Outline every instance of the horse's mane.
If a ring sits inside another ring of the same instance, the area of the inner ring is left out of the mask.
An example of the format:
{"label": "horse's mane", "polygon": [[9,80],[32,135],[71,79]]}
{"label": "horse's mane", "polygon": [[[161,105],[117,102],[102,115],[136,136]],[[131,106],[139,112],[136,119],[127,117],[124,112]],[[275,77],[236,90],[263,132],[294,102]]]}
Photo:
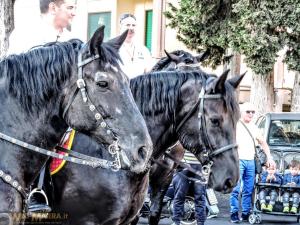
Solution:
{"label": "horse's mane", "polygon": [[[82,41],[75,39],[73,39],[67,42],[53,42],[37,48],[34,48],[27,52],[19,55],[11,55],[0,61],[0,78],[4,78],[7,92],[15,98],[19,102],[21,106],[27,113],[31,113],[34,111],[38,111],[46,105],[48,104],[50,98],[55,99],[62,90],[62,87],[66,81],[70,79],[77,61],[78,53],[82,46]],[[99,52],[101,64],[109,63],[119,68],[119,56],[116,50],[107,44],[103,43],[99,48]]]}
{"label": "horse's mane", "polygon": [[[150,73],[134,78],[130,80],[130,86],[134,97],[143,115],[150,115],[162,113],[172,122],[174,122],[173,114],[180,94],[179,90],[184,83],[189,79],[192,79],[196,81],[202,80],[203,77],[206,81],[209,78],[216,78],[216,75],[208,74],[202,71],[198,70],[196,71],[163,71]],[[223,96],[228,112],[231,114],[234,121],[238,120],[240,115],[239,112],[239,106],[236,100],[235,92],[233,87],[227,82],[225,84],[225,93]]]}
{"label": "horse's mane", "polygon": [[40,110],[51,97],[55,98],[61,90],[61,88],[65,81],[69,79],[72,73],[72,67],[76,61],[76,57],[81,46],[82,42],[78,40],[72,40],[68,42],[54,43],[37,48],[35,48],[25,53],[18,55],[11,55],[3,59],[0,63],[0,77],[6,79],[6,86],[8,93],[18,100],[26,112],[33,112],[33,109]]}
{"label": "horse's mane", "polygon": [[[160,59],[153,67],[151,71],[159,71],[166,67],[171,61],[168,57],[164,57]],[[176,50],[170,53],[178,56],[183,55],[190,55],[188,56],[193,57],[192,54],[189,53],[185,51],[181,50]]]}
{"label": "horse's mane", "polygon": [[194,71],[188,72],[184,71],[159,71],[157,72],[150,73],[131,79],[130,82],[130,86],[134,97],[143,115],[151,115],[161,113],[173,122],[174,118],[170,118],[171,114],[173,117],[174,110],[178,101],[179,95],[179,90],[184,83],[189,79],[200,80],[203,76],[207,79],[208,75],[199,71]]}

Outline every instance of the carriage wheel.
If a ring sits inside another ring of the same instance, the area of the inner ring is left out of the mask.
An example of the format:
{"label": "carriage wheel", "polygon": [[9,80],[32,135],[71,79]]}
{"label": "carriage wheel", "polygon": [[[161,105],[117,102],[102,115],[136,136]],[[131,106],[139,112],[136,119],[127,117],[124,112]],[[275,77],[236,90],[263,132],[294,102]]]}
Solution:
{"label": "carriage wheel", "polygon": [[260,214],[258,214],[256,215],[256,219],[255,223],[260,224],[262,222],[262,218]]}
{"label": "carriage wheel", "polygon": [[180,225],[196,225],[197,223],[196,219],[195,218],[195,207],[194,198],[187,196],[189,197],[186,197],[184,205],[184,217],[182,221],[181,220]]}
{"label": "carriage wheel", "polygon": [[251,213],[248,220],[250,224],[255,224],[256,222],[256,215],[252,213],[252,215]]}

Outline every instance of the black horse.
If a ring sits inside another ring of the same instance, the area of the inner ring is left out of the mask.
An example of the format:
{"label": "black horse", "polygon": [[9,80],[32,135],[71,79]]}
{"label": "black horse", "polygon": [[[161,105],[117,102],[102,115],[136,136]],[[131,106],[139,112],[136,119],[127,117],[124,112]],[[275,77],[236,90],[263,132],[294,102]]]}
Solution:
{"label": "black horse", "polygon": [[[108,43],[102,43],[104,35],[104,27],[100,27],[95,33],[89,42],[84,45],[80,40],[72,40],[62,43],[54,43],[31,50],[27,53],[9,56],[0,62],[0,99],[1,103],[0,114],[0,179],[0,218],[1,224],[10,224],[11,213],[24,211],[28,190],[33,180],[48,157],[34,152],[52,148],[59,143],[61,137],[69,126],[88,135],[106,146],[110,145],[115,150],[120,149],[121,166],[134,172],[143,172],[146,168],[151,152],[151,140],[145,123],[133,99],[129,86],[129,81],[119,67],[119,56],[116,49],[120,46],[126,37],[126,33]],[[95,160],[89,157],[88,160],[74,160],[91,166],[99,166],[98,161],[93,161],[89,164],[89,159]],[[46,154],[55,154],[48,150]],[[98,170],[92,169],[94,174]]]}
{"label": "black horse", "polygon": [[190,53],[186,51],[182,50],[177,50],[169,53],[165,49],[166,57],[161,58],[154,66],[151,71],[153,72],[158,71],[170,71],[179,69],[180,70],[189,70],[193,69],[200,70],[199,63],[203,62],[208,56],[209,55],[209,51],[205,51],[196,56],[194,56]]}
{"label": "black horse", "polygon": [[[235,95],[235,90],[241,79],[226,81],[227,73],[219,77],[209,75],[201,71],[187,72],[172,72],[150,73],[131,80],[131,89],[136,102],[146,121],[154,146],[153,159],[157,159],[167,148],[178,140],[188,149],[195,153],[198,157],[202,158],[201,148],[205,145],[199,134],[199,122],[198,113],[200,109],[197,105],[199,101],[199,93],[201,89],[205,95],[217,94],[219,98],[200,100],[204,106],[203,116],[206,126],[205,131],[209,138],[214,150],[235,143],[235,126],[239,116],[239,110]],[[64,221],[73,225],[96,224],[110,225],[135,223],[136,216],[143,203],[148,185],[148,172],[138,174],[126,171],[113,172],[108,170],[99,169],[95,174],[94,170],[67,163],[60,173],[55,174],[53,178],[55,198],[54,205],[55,210],[59,212],[69,212],[69,221]],[[235,185],[238,179],[238,158],[236,150],[230,147],[227,151],[217,154],[212,159],[213,163],[209,184],[217,190],[227,192]],[[105,158],[109,156],[106,150],[101,151],[102,147],[83,134],[77,133],[73,146],[73,150],[80,151],[86,151],[90,154]],[[228,162],[225,168],[223,162]]]}
{"label": "black horse", "polygon": [[[150,173],[149,184],[151,191],[150,197],[149,224],[152,225],[157,225],[161,217],[161,213],[163,204],[163,200],[165,195],[172,180],[175,171],[178,165],[179,164],[175,162],[180,162],[183,158],[185,150],[181,144],[178,142],[167,150],[172,159],[163,155],[158,158],[157,161],[158,163],[152,165]],[[194,56],[190,53],[183,50],[177,50],[169,53],[165,49],[166,56],[160,59],[152,69],[153,72],[158,71],[170,71],[179,70],[184,71],[201,70],[199,63],[205,60],[209,53],[208,51],[202,52],[199,56]]]}

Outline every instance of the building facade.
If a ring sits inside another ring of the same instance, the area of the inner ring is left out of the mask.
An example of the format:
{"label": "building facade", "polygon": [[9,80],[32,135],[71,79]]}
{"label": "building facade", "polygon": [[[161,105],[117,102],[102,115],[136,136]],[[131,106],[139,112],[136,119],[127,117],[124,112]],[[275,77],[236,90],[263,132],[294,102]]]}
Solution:
{"label": "building facade", "polygon": [[[167,26],[168,22],[162,13],[168,9],[168,3],[177,4],[178,0],[77,0],[77,15],[74,20],[72,27],[72,31],[74,35],[84,41],[88,40],[96,29],[101,25],[105,25],[105,40],[114,37],[119,34],[119,19],[121,14],[126,13],[130,13],[135,15],[137,19],[137,30],[136,35],[139,42],[149,48],[154,58],[158,59],[164,55],[164,50],[171,51],[179,49],[189,50],[183,44],[176,39],[176,31]],[[274,89],[277,97],[275,103],[279,105],[290,105],[291,91],[293,87],[293,82],[294,74],[287,71],[286,67],[282,62],[280,56],[274,68],[274,77],[275,85]],[[16,28],[19,26],[28,26],[33,21],[37,19],[39,15],[39,10],[38,8],[39,0],[16,0],[15,7],[15,22]],[[240,101],[243,102],[249,100],[250,87],[252,74],[250,69],[246,68],[246,65],[242,63],[241,68],[241,72],[248,70],[248,72],[241,84]],[[209,68],[204,68],[204,70],[218,74],[224,69],[220,67],[213,71]],[[278,111],[281,111],[281,107],[278,107]]]}

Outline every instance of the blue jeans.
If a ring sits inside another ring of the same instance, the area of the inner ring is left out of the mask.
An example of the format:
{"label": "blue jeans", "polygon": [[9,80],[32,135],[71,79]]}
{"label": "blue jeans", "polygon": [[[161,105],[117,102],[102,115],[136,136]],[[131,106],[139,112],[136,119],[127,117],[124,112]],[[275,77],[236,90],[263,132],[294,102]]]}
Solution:
{"label": "blue jeans", "polygon": [[[188,180],[187,177],[194,177],[194,175],[187,171],[183,170],[175,175],[173,182],[174,190],[175,194],[173,202],[173,214],[172,219],[176,224],[180,224],[180,222],[183,218],[184,214],[184,206],[185,198],[190,188],[192,188],[194,193],[196,219],[197,221],[197,225],[203,225],[206,219],[206,200],[205,202],[206,194],[206,187],[198,182]],[[201,165],[191,164],[192,167],[197,170],[201,170]],[[179,174],[180,172],[183,176]]]}
{"label": "blue jeans", "polygon": [[254,188],[255,174],[255,164],[254,160],[239,160],[240,173],[240,177],[239,181],[237,185],[233,190],[230,197],[230,213],[234,213],[239,211],[239,195],[242,187],[242,200],[241,204],[242,208],[242,214],[249,214],[252,207],[252,193]]}

